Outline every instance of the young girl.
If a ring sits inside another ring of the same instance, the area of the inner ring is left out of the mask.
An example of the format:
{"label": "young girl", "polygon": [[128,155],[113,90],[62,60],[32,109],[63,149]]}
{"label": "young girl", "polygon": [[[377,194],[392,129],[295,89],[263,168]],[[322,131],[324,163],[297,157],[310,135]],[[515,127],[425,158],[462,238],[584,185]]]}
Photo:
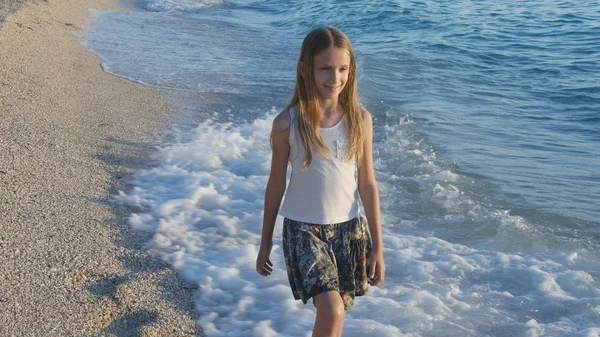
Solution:
{"label": "young girl", "polygon": [[[271,133],[272,153],[271,171],[265,194],[264,215],[261,245],[256,262],[257,272],[264,276],[272,274],[273,266],[269,258],[272,246],[273,229],[278,211],[284,216],[283,247],[289,281],[294,298],[302,300],[305,305],[311,297],[317,312],[313,333],[317,337],[341,336],[345,311],[352,307],[354,298],[366,294],[368,285],[375,286],[384,281],[385,272],[380,221],[378,191],[374,175],[372,153],[372,118],[369,112],[358,104],[356,90],[356,64],[350,41],[341,31],[333,27],[321,27],[310,32],[303,41],[300,57],[297,65],[296,84],[291,102],[274,120]],[[292,169],[290,183],[286,192],[286,174],[289,161]],[[369,226],[359,213],[359,200],[363,203]],[[285,191],[285,199],[280,211],[280,204]]]}

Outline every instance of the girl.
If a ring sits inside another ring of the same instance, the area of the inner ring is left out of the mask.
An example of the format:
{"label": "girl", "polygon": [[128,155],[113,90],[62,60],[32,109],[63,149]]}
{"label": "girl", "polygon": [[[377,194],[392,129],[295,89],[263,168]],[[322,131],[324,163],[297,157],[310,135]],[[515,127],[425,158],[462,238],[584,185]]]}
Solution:
{"label": "girl", "polygon": [[[297,65],[296,84],[291,102],[274,120],[271,133],[272,161],[270,175],[265,194],[264,214],[261,244],[256,263],[257,272],[264,276],[270,275],[274,269],[269,257],[271,251],[273,230],[278,211],[284,216],[283,247],[289,281],[294,298],[302,300],[305,305],[311,297],[317,310],[313,334],[317,337],[341,336],[345,311],[352,307],[354,298],[366,294],[368,285],[375,286],[383,282],[385,273],[380,221],[378,191],[374,175],[372,153],[372,118],[369,112],[358,104],[356,89],[356,64],[350,41],[341,31],[333,27],[321,27],[310,32],[303,41],[300,57]],[[286,192],[286,173],[289,160],[292,168],[290,184]],[[369,227],[359,212],[359,200],[363,203]],[[285,192],[285,199],[280,211],[280,203]]]}

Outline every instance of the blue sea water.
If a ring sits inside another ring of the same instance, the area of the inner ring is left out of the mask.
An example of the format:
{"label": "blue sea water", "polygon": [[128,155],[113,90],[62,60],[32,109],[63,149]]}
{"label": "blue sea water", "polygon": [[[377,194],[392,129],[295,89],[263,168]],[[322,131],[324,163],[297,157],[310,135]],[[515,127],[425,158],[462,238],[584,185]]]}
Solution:
{"label": "blue sea water", "polygon": [[267,279],[256,277],[253,265],[260,233],[263,200],[270,159],[268,135],[272,118],[290,100],[299,48],[305,33],[320,25],[336,25],[350,37],[357,55],[359,98],[374,116],[375,170],[380,189],[388,278],[383,286],[358,299],[356,308],[349,312],[344,336],[600,336],[600,29],[600,1],[301,1],[137,0],[128,13],[100,12],[83,36],[85,46],[102,57],[105,71],[156,87],[179,106],[172,133],[161,150],[164,165],[136,173],[133,190],[116,198],[133,208],[130,223],[136,228],[156,233],[149,247],[175,266],[183,277],[199,286],[195,309],[203,316],[200,323],[209,336],[298,336],[310,330],[313,308],[291,301],[276,230],[274,260],[280,270]]}

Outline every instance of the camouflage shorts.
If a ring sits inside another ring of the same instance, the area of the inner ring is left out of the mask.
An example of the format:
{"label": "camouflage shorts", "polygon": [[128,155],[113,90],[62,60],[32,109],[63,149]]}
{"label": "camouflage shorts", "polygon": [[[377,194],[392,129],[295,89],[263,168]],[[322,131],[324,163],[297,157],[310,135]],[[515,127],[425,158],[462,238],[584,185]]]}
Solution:
{"label": "camouflage shorts", "polygon": [[346,311],[353,306],[355,296],[363,296],[368,290],[368,281],[367,277],[368,265],[368,257],[371,250],[371,239],[366,222],[361,216],[345,222],[325,225],[306,223],[284,218],[283,236],[283,247],[289,282],[295,300],[301,299],[305,305],[309,299],[324,291],[337,290],[341,294]]}

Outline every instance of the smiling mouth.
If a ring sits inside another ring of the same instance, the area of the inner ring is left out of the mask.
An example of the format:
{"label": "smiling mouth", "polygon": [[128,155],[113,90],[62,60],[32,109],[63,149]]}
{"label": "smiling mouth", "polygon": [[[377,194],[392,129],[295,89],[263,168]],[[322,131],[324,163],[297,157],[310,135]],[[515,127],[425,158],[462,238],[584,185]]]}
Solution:
{"label": "smiling mouth", "polygon": [[330,86],[324,85],[330,90],[335,90],[340,87],[338,86]]}

